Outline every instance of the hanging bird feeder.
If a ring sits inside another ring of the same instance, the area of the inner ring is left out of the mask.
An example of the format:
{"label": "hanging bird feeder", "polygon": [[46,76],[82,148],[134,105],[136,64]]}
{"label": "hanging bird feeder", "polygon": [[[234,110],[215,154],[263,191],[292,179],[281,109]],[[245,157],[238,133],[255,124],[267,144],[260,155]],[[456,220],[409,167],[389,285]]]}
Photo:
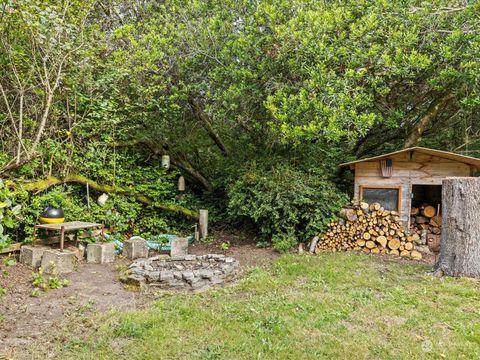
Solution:
{"label": "hanging bird feeder", "polygon": [[168,155],[163,155],[161,161],[161,163],[162,167],[168,170],[170,167],[170,156]]}
{"label": "hanging bird feeder", "polygon": [[181,175],[178,179],[178,191],[182,192],[185,191],[185,178],[182,176]]}

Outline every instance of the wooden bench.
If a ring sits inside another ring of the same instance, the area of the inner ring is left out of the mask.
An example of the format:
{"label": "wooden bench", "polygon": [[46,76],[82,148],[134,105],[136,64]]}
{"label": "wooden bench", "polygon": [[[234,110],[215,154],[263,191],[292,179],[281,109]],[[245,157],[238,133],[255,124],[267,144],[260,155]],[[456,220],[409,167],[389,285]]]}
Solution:
{"label": "wooden bench", "polygon": [[60,250],[63,251],[64,247],[65,232],[75,232],[79,230],[84,230],[96,228],[101,228],[102,240],[104,236],[104,225],[99,223],[94,223],[79,221],[73,221],[71,222],[67,222],[55,224],[41,224],[35,225],[34,230],[34,240],[36,237],[37,229],[43,229],[48,232],[52,231],[53,232],[60,232]]}

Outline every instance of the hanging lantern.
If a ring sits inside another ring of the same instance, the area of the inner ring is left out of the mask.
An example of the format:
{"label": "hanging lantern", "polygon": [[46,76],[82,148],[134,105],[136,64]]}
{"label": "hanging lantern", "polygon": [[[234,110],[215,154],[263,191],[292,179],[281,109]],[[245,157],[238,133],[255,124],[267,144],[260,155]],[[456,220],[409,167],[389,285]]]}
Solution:
{"label": "hanging lantern", "polygon": [[161,163],[162,167],[168,170],[170,167],[170,159],[169,155],[163,155],[162,158]]}
{"label": "hanging lantern", "polygon": [[183,176],[180,176],[178,180],[178,191],[182,192],[185,191],[185,180]]}

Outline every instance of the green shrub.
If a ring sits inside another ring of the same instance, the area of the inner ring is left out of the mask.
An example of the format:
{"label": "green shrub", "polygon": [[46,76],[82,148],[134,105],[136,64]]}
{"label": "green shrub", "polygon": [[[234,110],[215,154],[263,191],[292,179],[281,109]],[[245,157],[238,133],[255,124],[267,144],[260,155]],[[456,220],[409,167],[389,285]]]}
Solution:
{"label": "green shrub", "polygon": [[0,179],[0,250],[7,248],[15,241],[15,236],[18,230],[20,221],[22,218],[22,206],[17,203],[17,199],[14,198],[14,194],[10,191],[9,187]]}
{"label": "green shrub", "polygon": [[295,236],[287,234],[276,234],[272,236],[272,244],[274,249],[280,252],[286,252],[290,249],[297,244],[297,239]]}
{"label": "green shrub", "polygon": [[347,200],[346,195],[337,189],[335,185],[324,177],[314,172],[309,173],[291,168],[287,165],[283,165],[265,170],[253,163],[246,169],[228,189],[228,212],[230,216],[253,222],[258,227],[263,238],[272,240],[274,247],[282,251],[296,244],[297,240],[305,242],[315,235],[322,231],[335,214]]}

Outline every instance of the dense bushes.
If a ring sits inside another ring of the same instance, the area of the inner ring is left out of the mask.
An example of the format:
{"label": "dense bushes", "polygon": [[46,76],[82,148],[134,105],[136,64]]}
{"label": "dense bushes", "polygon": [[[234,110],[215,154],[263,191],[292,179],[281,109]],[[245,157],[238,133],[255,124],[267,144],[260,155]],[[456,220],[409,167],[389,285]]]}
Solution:
{"label": "dense bushes", "polygon": [[[480,111],[478,51],[479,33],[478,1],[451,9],[448,1],[376,1],[354,0],[345,2],[302,0],[278,1],[108,1],[108,7],[99,1],[18,0],[3,2],[0,25],[0,177],[18,182],[77,174],[101,183],[138,191],[157,201],[182,205],[192,209],[209,208],[211,225],[242,220],[255,224],[254,230],[282,250],[319,232],[345,198],[337,188],[351,189],[351,175],[342,174],[331,183],[340,162],[416,145],[480,154],[480,123],[475,115]],[[92,192],[91,208],[87,209],[84,185],[66,185],[22,198],[24,220],[13,224],[5,207],[4,234],[24,240],[46,202],[64,207],[67,219],[104,220],[113,230],[125,234],[151,234],[183,227],[182,220],[140,204],[130,196],[111,195],[105,208],[92,201],[100,194]],[[179,170],[186,177],[191,195],[177,197],[175,186]],[[173,168],[165,172],[159,164],[161,155],[170,154]],[[244,166],[254,161],[261,166]]]}
{"label": "dense bushes", "polygon": [[[53,188],[44,193],[28,197],[24,202],[22,221],[19,225],[21,231],[21,235],[18,240],[32,240],[33,228],[34,224],[38,223],[38,217],[46,205],[60,207],[65,211],[65,221],[79,220],[104,223],[111,234],[118,238],[124,238],[134,235],[138,235],[147,237],[158,234],[185,231],[191,227],[191,221],[180,218],[171,214],[140,203],[134,199],[127,196],[115,194],[110,194],[105,206],[100,206],[96,201],[100,193],[90,191],[90,207],[87,206],[86,190],[84,186],[78,185],[67,185]],[[175,192],[170,200],[165,202],[175,202]]]}
{"label": "dense bushes", "polygon": [[249,221],[253,221],[258,227],[263,237],[267,239],[271,239],[274,247],[281,251],[287,250],[298,242],[304,242],[322,230],[336,212],[346,200],[346,195],[339,191],[333,183],[319,174],[313,173],[308,173],[283,165],[266,170],[258,168],[255,164],[248,167],[233,184],[228,190],[228,211],[231,216],[237,216]]}
{"label": "dense bushes", "polygon": [[22,206],[18,204],[16,200],[7,185],[6,187],[4,183],[0,178],[0,251],[10,246],[11,243],[14,242],[14,238],[17,233],[19,228],[19,224],[18,220],[20,219]]}
{"label": "dense bushes", "polygon": [[[17,241],[32,241],[33,227],[38,221],[39,216],[46,206],[60,207],[64,210],[66,221],[78,220],[104,223],[109,231],[118,238],[125,238],[132,235],[149,236],[164,233],[191,232],[192,221],[138,202],[134,197],[121,194],[109,193],[107,202],[102,206],[96,202],[101,193],[90,189],[88,206],[86,186],[78,184],[68,184],[51,187],[41,192],[27,192],[22,185],[23,181],[18,178],[4,186],[0,180],[0,250]],[[101,156],[94,157],[91,153],[87,161],[78,162],[75,170],[89,177],[103,185],[114,185],[145,195],[156,203],[180,205],[194,209],[199,208],[193,195],[188,191],[182,197],[178,197],[177,187],[178,171],[173,168],[166,170],[158,164],[157,159],[151,159],[142,152],[125,151],[116,152],[115,169],[108,160],[112,158],[112,152],[103,154],[98,152]],[[21,203],[21,212],[19,207],[14,206]]]}

